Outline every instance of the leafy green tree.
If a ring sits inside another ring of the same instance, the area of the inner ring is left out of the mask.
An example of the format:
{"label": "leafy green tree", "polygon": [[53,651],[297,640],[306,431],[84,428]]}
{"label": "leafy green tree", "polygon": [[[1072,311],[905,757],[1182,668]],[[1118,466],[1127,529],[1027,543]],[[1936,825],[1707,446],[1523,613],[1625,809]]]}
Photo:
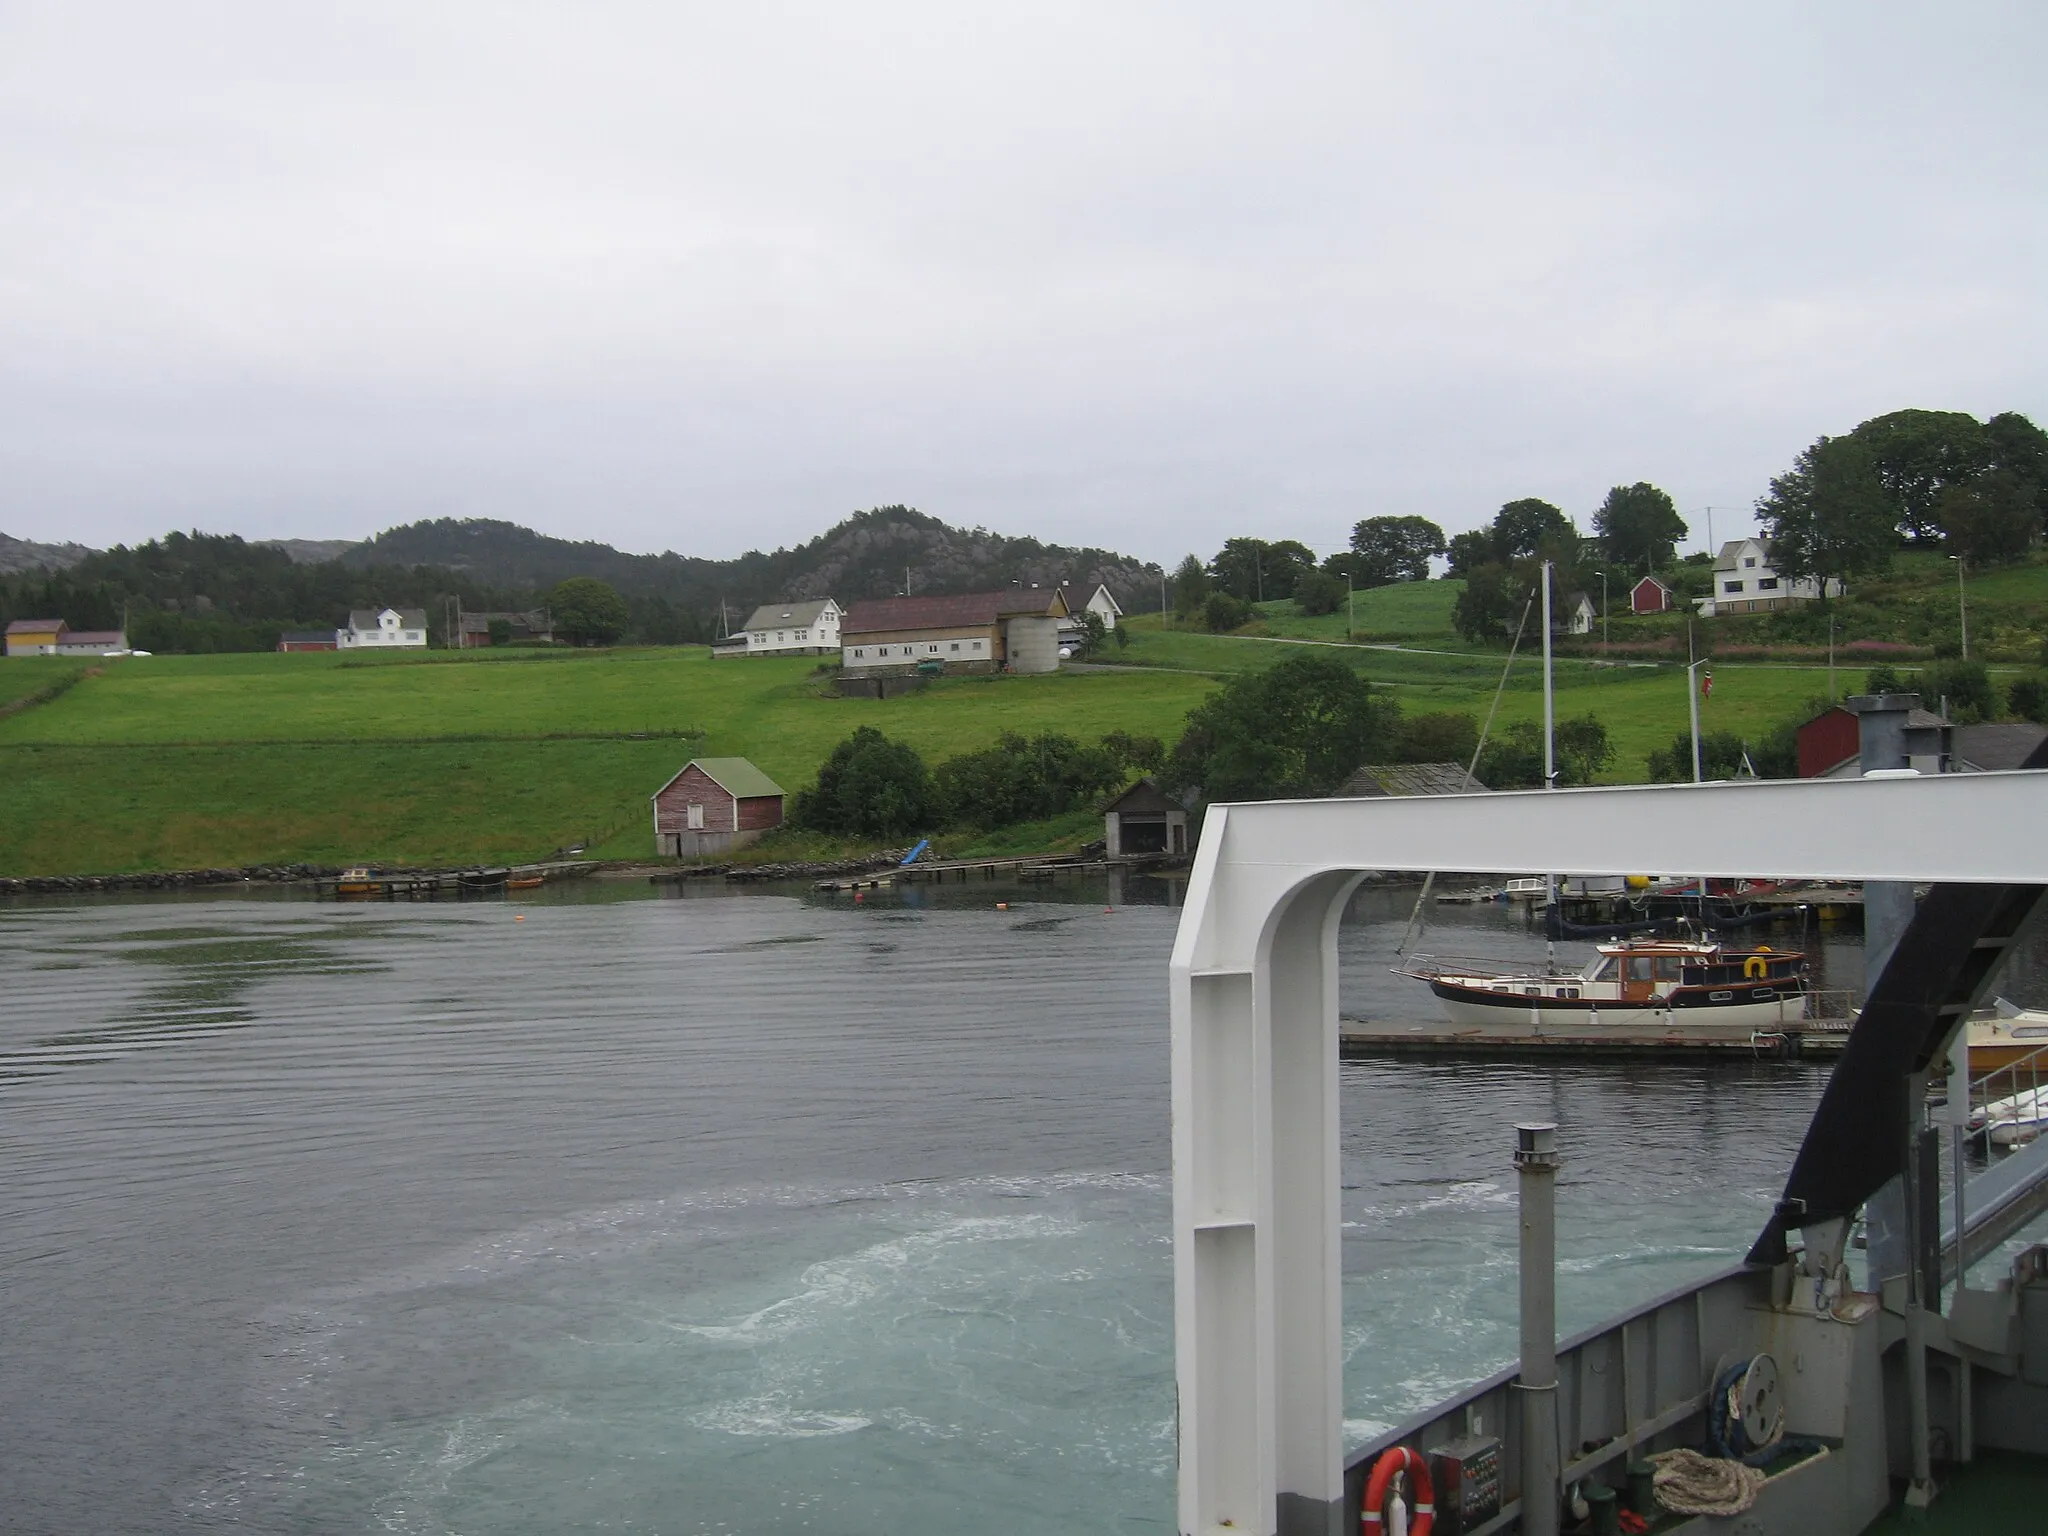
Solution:
{"label": "leafy green tree", "polygon": [[1940,539],[1939,501],[1946,490],[1969,482],[1992,466],[1992,448],[1981,423],[1967,413],[1908,409],[1873,418],[1858,425],[1848,436],[1867,452],[1869,464],[1889,502],[1895,526],[1906,536],[1929,543]]}
{"label": "leafy green tree", "polygon": [[509,620],[494,618],[487,622],[487,633],[491,646],[498,647],[510,644],[512,637],[512,628]]}
{"label": "leafy green tree", "polygon": [[1193,712],[1166,768],[1172,784],[1198,786],[1207,801],[1220,801],[1319,796],[1333,792],[1360,764],[1383,759],[1398,726],[1398,708],[1336,656],[1307,653],[1293,656],[1269,668],[1237,675]]}
{"label": "leafy green tree", "polygon": [[1229,539],[1210,563],[1209,573],[1216,587],[1246,602],[1259,602],[1290,597],[1301,575],[1316,567],[1313,552],[1293,539],[1272,542],[1245,537]]}
{"label": "leafy green tree", "polygon": [[1430,557],[1444,554],[1448,548],[1443,530],[1437,524],[1418,516],[1378,516],[1359,521],[1351,532],[1350,547],[1356,557],[1351,572],[1358,587],[1374,587],[1403,581],[1428,579]]}
{"label": "leafy green tree", "polygon": [[2021,675],[2011,683],[2008,698],[2009,711],[2014,717],[2048,725],[2048,672],[2036,671]]}
{"label": "leafy green tree", "polygon": [[[1491,789],[1542,788],[1544,751],[1540,722],[1519,721],[1489,739],[1480,760],[1479,779]],[[1556,722],[1553,756],[1559,786],[1588,784],[1612,761],[1613,752],[1604,724],[1591,713]]]}
{"label": "leafy green tree", "polygon": [[1166,753],[1163,741],[1157,737],[1146,735],[1135,735],[1118,730],[1105,733],[1101,740],[1101,746],[1123,770],[1144,773],[1156,771],[1164,764]]}
{"label": "leafy green tree", "polygon": [[1879,663],[1867,673],[1863,692],[1868,695],[1900,694],[1917,691],[1917,679],[1910,675],[1902,675],[1888,663]]}
{"label": "leafy green tree", "polygon": [[1668,566],[1674,558],[1676,541],[1687,537],[1687,526],[1667,493],[1645,481],[1612,488],[1594,516],[1594,528],[1608,560],[1632,573]]}
{"label": "leafy green tree", "polygon": [[[1746,742],[1734,732],[1721,731],[1701,734],[1701,774],[1705,780],[1723,780],[1744,776]],[[1669,746],[1652,750],[1647,761],[1649,776],[1652,782],[1690,782],[1692,778],[1692,753],[1690,732],[1682,732],[1675,736]]]}
{"label": "leafy green tree", "polygon": [[1892,505],[1869,447],[1853,438],[1822,438],[1800,453],[1791,471],[1772,480],[1768,494],[1757,503],[1759,522],[1771,542],[1774,565],[1785,578],[1817,581],[1825,603],[1827,582],[1888,568],[1896,539]]}
{"label": "leafy green tree", "polygon": [[1172,582],[1173,606],[1178,617],[1185,619],[1198,612],[1212,589],[1207,570],[1197,556],[1189,553],[1176,570]]}
{"label": "leafy green tree", "polygon": [[891,741],[873,726],[862,726],[835,747],[819,771],[817,785],[797,793],[789,820],[800,828],[842,834],[890,838],[929,828],[935,821],[930,775],[920,755],[907,744]]}
{"label": "leafy green tree", "polygon": [[1249,604],[1226,591],[1211,591],[1201,607],[1201,617],[1204,627],[1212,633],[1226,633],[1251,621],[1257,611]]}
{"label": "leafy green tree", "polygon": [[1294,600],[1304,615],[1315,616],[1334,613],[1345,603],[1349,590],[1342,576],[1323,568],[1302,574],[1295,586]]}
{"label": "leafy green tree", "polygon": [[1448,564],[1446,578],[1466,577],[1479,566],[1498,563],[1491,528],[1484,528],[1466,531],[1450,538],[1446,550]]}
{"label": "leafy green tree", "polygon": [[1941,494],[1935,513],[1951,551],[1980,565],[2008,561],[2024,556],[2041,531],[2041,513],[2035,492],[2010,470],[1993,470],[1967,483],[1948,487]]}
{"label": "leafy green tree", "polygon": [[1080,622],[1080,631],[1072,645],[1076,658],[1084,659],[1098,654],[1106,643],[1109,632],[1102,617],[1092,610],[1084,610]]}
{"label": "leafy green tree", "polygon": [[1999,712],[1999,695],[1983,662],[1958,659],[1936,660],[1920,674],[1918,689],[1926,706],[1939,709],[1945,700],[1950,718],[1960,724],[1969,724],[1996,718]]}
{"label": "leafy green tree", "polygon": [[1050,732],[1029,738],[1005,731],[991,747],[942,762],[933,777],[934,800],[944,820],[949,824],[987,829],[1058,816],[1082,806],[1123,780],[1124,767],[1106,747],[1087,747],[1066,736]]}
{"label": "leafy green tree", "polygon": [[1398,755],[1401,761],[1434,763],[1451,762],[1464,766],[1470,763],[1478,742],[1478,723],[1471,713],[1440,711],[1405,717],[1399,722]]}
{"label": "leafy green tree", "polygon": [[1512,569],[1496,562],[1478,566],[1467,573],[1464,588],[1453,605],[1453,625],[1462,636],[1476,642],[1503,643],[1513,638],[1535,584],[1526,566]]}
{"label": "leafy green tree", "polygon": [[549,596],[548,607],[557,632],[573,645],[609,645],[625,633],[631,615],[625,599],[608,583],[594,577],[580,576],[568,578],[555,586]]}
{"label": "leafy green tree", "polygon": [[1554,505],[1536,498],[1524,498],[1504,505],[1494,519],[1492,533],[1495,558],[1503,562],[1538,556],[1547,542],[1564,536],[1576,541],[1577,530],[1565,513]]}

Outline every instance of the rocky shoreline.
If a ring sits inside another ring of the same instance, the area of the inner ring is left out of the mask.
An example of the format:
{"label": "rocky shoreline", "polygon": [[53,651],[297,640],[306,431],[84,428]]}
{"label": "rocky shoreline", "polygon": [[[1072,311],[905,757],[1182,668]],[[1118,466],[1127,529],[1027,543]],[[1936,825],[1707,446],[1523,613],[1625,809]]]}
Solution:
{"label": "rocky shoreline", "polygon": [[342,872],[338,866],[297,864],[95,875],[62,875],[0,878],[0,895],[104,891],[184,889],[244,883],[283,884],[307,882],[336,876]]}

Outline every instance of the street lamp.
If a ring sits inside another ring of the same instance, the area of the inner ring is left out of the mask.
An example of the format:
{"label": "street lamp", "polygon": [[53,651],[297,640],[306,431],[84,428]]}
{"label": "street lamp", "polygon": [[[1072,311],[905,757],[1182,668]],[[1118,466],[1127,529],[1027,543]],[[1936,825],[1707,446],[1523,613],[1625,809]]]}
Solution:
{"label": "street lamp", "polygon": [[1963,556],[1952,555],[1948,557],[1957,564],[1960,637],[1961,659],[1965,661],[1969,660],[1969,641],[1967,623],[1967,612],[1964,576],[1966,560]]}

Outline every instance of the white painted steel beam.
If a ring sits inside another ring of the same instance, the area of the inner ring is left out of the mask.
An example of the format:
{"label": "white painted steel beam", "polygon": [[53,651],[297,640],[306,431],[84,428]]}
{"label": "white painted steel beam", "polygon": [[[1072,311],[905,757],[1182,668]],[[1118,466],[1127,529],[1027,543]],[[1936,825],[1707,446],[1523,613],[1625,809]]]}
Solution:
{"label": "white painted steel beam", "polygon": [[1212,807],[1204,827],[1171,960],[1176,1339],[1180,1440],[1179,1529],[1188,1535],[1336,1536],[1342,1505],[1341,1281],[1337,1093],[1336,923],[1363,871],[1407,869],[1536,874],[1676,873],[1688,876],[2048,883],[2048,771],[1890,779],[1775,781],[1412,798],[1270,802]]}

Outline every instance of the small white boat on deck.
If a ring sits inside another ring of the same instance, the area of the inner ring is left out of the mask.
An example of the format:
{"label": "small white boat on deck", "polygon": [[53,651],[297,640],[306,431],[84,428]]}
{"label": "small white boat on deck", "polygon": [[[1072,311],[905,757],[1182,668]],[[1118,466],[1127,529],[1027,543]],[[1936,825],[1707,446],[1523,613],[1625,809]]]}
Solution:
{"label": "small white boat on deck", "polygon": [[1808,957],[1763,946],[1737,950],[1705,937],[1680,939],[1641,938],[1602,943],[1582,971],[1567,973],[1501,970],[1482,962],[1418,955],[1394,972],[1427,983],[1455,1024],[1588,1035],[1669,1032],[1742,1035],[1780,1030],[1806,1016]]}

